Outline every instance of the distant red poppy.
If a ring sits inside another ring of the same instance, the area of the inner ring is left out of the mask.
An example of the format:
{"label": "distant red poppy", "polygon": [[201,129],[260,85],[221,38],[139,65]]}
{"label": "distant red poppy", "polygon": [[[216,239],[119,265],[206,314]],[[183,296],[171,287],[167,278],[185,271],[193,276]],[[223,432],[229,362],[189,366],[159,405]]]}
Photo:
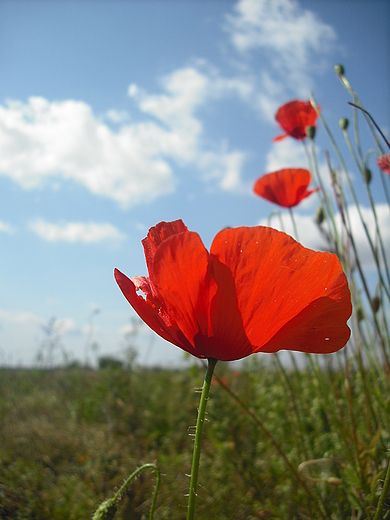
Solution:
{"label": "distant red poppy", "polygon": [[280,206],[288,208],[296,206],[304,199],[321,188],[313,189],[308,189],[311,179],[311,175],[309,171],[305,169],[290,168],[286,168],[264,175],[257,180],[254,185],[254,192],[261,197]]}
{"label": "distant red poppy", "polygon": [[382,155],[379,157],[378,157],[376,162],[378,166],[381,170],[387,174],[390,174],[390,154],[386,154],[388,155]]}
{"label": "distant red poppy", "polygon": [[[346,323],[352,312],[348,283],[337,256],[326,252],[316,252],[305,248],[288,235],[267,227],[252,227],[228,228],[219,232],[214,239],[209,254],[197,233],[190,232],[181,220],[167,223],[162,222],[151,228],[143,242],[149,277],[140,276],[130,279],[115,268],[115,278],[125,297],[144,322],[163,338],[199,358],[213,358],[224,361],[237,360],[256,352],[275,352],[284,349],[315,353],[330,353],[341,349],[349,339],[350,331]],[[140,289],[146,298],[136,293]]]}
{"label": "distant red poppy", "polygon": [[274,138],[273,141],[279,141],[289,136],[299,140],[302,140],[306,138],[306,127],[310,126],[314,126],[318,116],[316,112],[309,101],[304,101],[294,100],[282,105],[278,110],[275,117],[279,125],[285,132],[285,133]]}

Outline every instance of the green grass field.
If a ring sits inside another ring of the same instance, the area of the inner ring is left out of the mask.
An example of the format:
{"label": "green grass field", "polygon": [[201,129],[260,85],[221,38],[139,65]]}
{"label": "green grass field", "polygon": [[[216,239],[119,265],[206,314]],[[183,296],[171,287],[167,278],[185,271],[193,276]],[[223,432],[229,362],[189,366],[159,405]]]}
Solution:
{"label": "green grass field", "polygon": [[[375,372],[354,372],[352,365],[347,379],[345,371],[329,367],[319,370],[316,363],[299,372],[284,370],[274,355],[270,366],[261,366],[262,355],[248,361],[240,372],[231,372],[226,364],[217,365],[216,374],[230,392],[217,382],[212,388],[201,462],[200,490],[197,505],[197,518],[204,519],[370,518],[375,509],[388,461],[388,421],[390,408],[387,377],[379,378]],[[113,495],[129,474],[142,464],[153,461],[159,467],[162,477],[155,519],[181,519],[186,517],[186,498],[192,453],[191,427],[195,424],[199,396],[195,390],[202,384],[204,369],[195,367],[179,371],[158,371],[107,369],[94,371],[84,369],[40,370],[0,370],[0,519],[74,519],[89,518],[104,499]],[[146,471],[130,484],[121,501],[115,518],[130,519],[147,518],[156,478],[152,472]],[[370,385],[372,392],[386,392],[384,399],[367,401],[363,385]],[[251,415],[233,396],[237,394],[251,410]]]}

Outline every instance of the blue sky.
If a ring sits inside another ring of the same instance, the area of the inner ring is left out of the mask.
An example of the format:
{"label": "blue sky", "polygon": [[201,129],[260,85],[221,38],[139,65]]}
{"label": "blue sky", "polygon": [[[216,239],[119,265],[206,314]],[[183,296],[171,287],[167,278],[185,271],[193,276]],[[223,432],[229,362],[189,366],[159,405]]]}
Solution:
{"label": "blue sky", "polygon": [[[363,103],[388,136],[390,128],[390,2],[385,0],[301,1],[283,0],[199,1],[0,1],[0,363],[31,365],[44,338],[41,326],[55,315],[64,347],[72,358],[85,359],[86,344],[92,339],[99,343],[99,354],[122,355],[123,339],[133,313],[112,278],[114,266],[131,276],[147,274],[141,242],[149,227],[160,221],[182,218],[189,228],[199,233],[207,247],[221,227],[265,223],[274,206],[254,196],[250,188],[260,175],[279,168],[307,166],[301,145],[291,139],[272,144],[272,138],[280,133],[273,118],[278,106],[292,99],[308,99],[311,90],[336,136],[339,117],[352,116],[348,96],[333,71],[334,64],[343,62],[348,77]],[[181,350],[143,332],[139,340],[139,363],[170,364],[182,360]],[[311,222],[318,203],[313,196],[295,210],[302,242],[312,248],[322,247]],[[390,240],[390,218],[384,209],[380,185],[373,184],[384,234]],[[324,165],[323,149],[331,147],[321,126],[316,134],[320,160]]]}

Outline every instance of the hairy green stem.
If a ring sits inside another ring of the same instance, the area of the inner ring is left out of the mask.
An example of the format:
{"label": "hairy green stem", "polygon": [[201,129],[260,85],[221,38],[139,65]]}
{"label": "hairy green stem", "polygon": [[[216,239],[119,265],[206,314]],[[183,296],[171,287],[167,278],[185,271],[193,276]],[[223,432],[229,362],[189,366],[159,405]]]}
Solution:
{"label": "hairy green stem", "polygon": [[390,490],[390,463],[388,463],[388,465],[385,479],[382,491],[378,502],[377,507],[374,518],[373,520],[380,520],[382,517],[382,512]]}
{"label": "hairy green stem", "polygon": [[111,520],[114,518],[117,508],[117,503],[123,493],[127,487],[140,473],[146,469],[150,469],[156,472],[157,478],[154,492],[150,511],[149,520],[153,520],[160,483],[161,478],[160,471],[156,465],[151,463],[146,463],[135,470],[125,481],[113,498],[107,500],[102,503],[95,512],[92,520]]}
{"label": "hairy green stem", "polygon": [[198,482],[199,466],[204,422],[207,403],[209,395],[212,378],[214,370],[217,360],[209,357],[207,369],[203,385],[198,412],[194,444],[189,493],[187,515],[187,520],[193,520],[195,509],[195,502],[197,494]]}

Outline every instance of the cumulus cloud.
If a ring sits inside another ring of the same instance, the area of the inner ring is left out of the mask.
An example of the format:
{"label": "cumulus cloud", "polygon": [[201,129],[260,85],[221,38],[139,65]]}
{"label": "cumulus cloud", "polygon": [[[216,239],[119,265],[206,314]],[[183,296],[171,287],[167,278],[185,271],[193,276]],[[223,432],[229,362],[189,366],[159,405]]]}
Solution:
{"label": "cumulus cloud", "polygon": [[162,124],[158,133],[155,128],[154,139],[148,139],[148,146],[154,149],[159,149],[168,156],[173,158],[180,164],[193,164],[202,172],[204,180],[213,180],[222,190],[233,190],[239,187],[241,180],[241,173],[245,158],[244,152],[237,150],[229,150],[227,143],[223,142],[219,145],[214,145],[212,149],[205,147],[202,142],[203,125],[196,115],[196,109],[211,100],[216,100],[228,95],[234,94],[244,98],[249,96],[252,86],[240,78],[226,78],[210,67],[205,71],[199,69],[205,68],[204,62],[199,62],[196,67],[187,67],[177,70],[162,79],[164,94],[148,94],[144,92],[135,84],[131,84],[127,93],[136,100],[141,111],[154,117]]}
{"label": "cumulus cloud", "polygon": [[123,127],[116,133],[96,118],[87,103],[71,100],[52,102],[40,97],[31,97],[27,104],[16,102],[8,102],[6,106],[0,106],[0,173],[9,176],[25,188],[34,188],[42,186],[46,178],[60,176],[81,183],[96,195],[107,196],[121,203],[139,202],[141,200],[151,200],[157,196],[172,192],[174,185],[174,179],[169,165],[159,157],[145,150],[145,146],[138,146],[142,136],[136,127]]}
{"label": "cumulus cloud", "polygon": [[52,242],[64,241],[69,242],[97,243],[108,240],[113,241],[119,241],[123,240],[127,237],[111,224],[105,223],[100,224],[92,222],[87,223],[77,222],[72,222],[56,224],[44,221],[42,218],[29,222],[29,229],[45,240]]}
{"label": "cumulus cloud", "polygon": [[[201,141],[202,123],[195,113],[198,108],[213,96],[219,97],[231,92],[247,93],[245,85],[241,81],[221,78],[215,73],[208,74],[191,66],[176,70],[162,79],[162,94],[148,94],[134,84],[130,86],[128,92],[144,116],[143,121],[126,123],[127,113],[111,110],[106,113],[105,118],[120,125],[116,132],[94,115],[90,106],[83,102],[71,100],[51,102],[41,97],[31,97],[26,104],[15,101],[8,101],[5,106],[0,106],[0,174],[9,176],[26,189],[39,188],[50,179],[66,178],[81,184],[94,194],[111,198],[125,206],[152,200],[172,192],[175,188],[177,180],[172,169],[172,160],[179,166],[193,166],[207,174],[207,163],[203,156],[213,154],[213,163],[219,163],[219,181],[222,188],[230,188],[232,184],[232,158],[238,155],[236,151],[213,151],[205,148]],[[233,174],[238,179],[240,173],[237,169]],[[242,166],[242,161],[236,161],[237,168]]]}
{"label": "cumulus cloud", "polygon": [[273,143],[266,157],[265,173],[273,171],[293,165],[298,168],[307,168],[307,161],[302,143],[292,139],[286,139],[277,143]]}
{"label": "cumulus cloud", "polygon": [[[245,151],[230,148],[224,143],[206,143],[199,109],[209,103],[231,95],[247,102],[265,118],[271,121],[279,104],[292,95],[307,97],[315,70],[321,69],[322,61],[337,40],[333,29],[317,18],[311,11],[302,9],[295,0],[239,0],[226,19],[226,27],[234,48],[240,55],[240,66],[231,77],[223,76],[205,60],[199,59],[160,78],[160,91],[156,93],[147,92],[140,86],[133,83],[128,87],[128,94],[141,116],[136,122],[126,111],[108,110],[100,119],[86,102],[74,100],[50,101],[42,97],[30,97],[27,102],[9,101],[0,107],[0,174],[10,177],[26,189],[40,188],[50,181],[52,186],[62,179],[69,179],[84,186],[93,194],[110,198],[124,207],[151,201],[173,192],[178,182],[176,170],[189,167],[199,172],[204,180],[223,190],[236,190],[241,187],[242,170],[246,159]],[[244,54],[255,52],[266,60],[255,70]]]}
{"label": "cumulus cloud", "polygon": [[[367,236],[355,205],[348,206],[352,234],[354,238],[360,261],[364,270],[375,270],[376,266]],[[327,249],[327,243],[320,233],[314,221],[313,214],[305,215],[295,212],[294,217],[298,233],[298,239],[304,246],[316,250],[323,250]],[[377,204],[375,207],[382,239],[385,249],[386,256],[388,263],[390,260],[390,216],[387,204]],[[270,219],[263,219],[258,223],[261,225],[268,225],[294,236],[294,232],[292,222],[288,214],[284,213],[281,217],[274,216]],[[373,244],[377,244],[375,228],[375,221],[371,208],[361,206],[361,210],[362,216]],[[335,218],[336,227],[340,235],[344,233],[340,215],[338,213]]]}
{"label": "cumulus cloud", "polygon": [[266,60],[267,66],[263,68],[259,78],[260,90],[254,101],[254,106],[258,109],[268,118],[275,113],[278,102],[290,96],[307,97],[309,92],[313,87],[313,73],[323,73],[327,64],[326,58],[335,47],[337,38],[334,29],[320,20],[313,12],[304,9],[294,0],[239,0],[234,8],[234,12],[226,16],[226,28],[235,49],[239,52],[245,54],[256,52],[256,56],[260,56]]}

